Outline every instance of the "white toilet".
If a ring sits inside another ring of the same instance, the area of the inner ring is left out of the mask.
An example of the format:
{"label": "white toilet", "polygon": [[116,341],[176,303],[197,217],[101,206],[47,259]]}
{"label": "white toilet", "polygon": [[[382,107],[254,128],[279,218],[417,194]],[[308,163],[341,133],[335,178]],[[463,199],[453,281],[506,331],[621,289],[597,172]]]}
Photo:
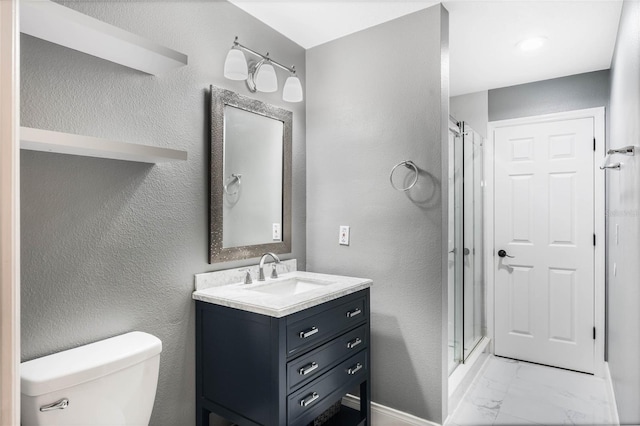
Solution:
{"label": "white toilet", "polygon": [[154,402],[158,379],[159,360],[163,345],[158,338],[149,334],[136,331],[22,363],[21,368],[21,413],[23,426],[88,426],[97,425],[148,426]]}

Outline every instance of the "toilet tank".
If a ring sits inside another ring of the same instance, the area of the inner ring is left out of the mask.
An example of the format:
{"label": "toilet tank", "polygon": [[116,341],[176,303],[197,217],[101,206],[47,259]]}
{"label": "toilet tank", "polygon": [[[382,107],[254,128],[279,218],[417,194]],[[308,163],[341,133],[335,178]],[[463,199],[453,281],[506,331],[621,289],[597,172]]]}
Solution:
{"label": "toilet tank", "polygon": [[159,360],[162,344],[158,338],[146,333],[136,331],[22,363],[21,368],[21,414],[23,426],[100,425],[147,426],[152,412],[158,380]]}

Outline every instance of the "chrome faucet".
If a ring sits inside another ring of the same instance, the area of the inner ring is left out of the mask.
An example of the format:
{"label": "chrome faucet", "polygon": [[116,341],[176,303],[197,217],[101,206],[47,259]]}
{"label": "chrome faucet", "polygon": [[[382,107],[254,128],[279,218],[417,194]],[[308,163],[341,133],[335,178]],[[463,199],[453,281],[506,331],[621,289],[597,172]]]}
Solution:
{"label": "chrome faucet", "polygon": [[259,264],[259,274],[258,281],[265,281],[264,270],[264,264],[267,257],[271,256],[275,262],[272,266],[272,270],[271,277],[273,279],[278,277],[276,269],[276,264],[280,263],[279,257],[275,254],[271,252],[267,252],[261,256]]}

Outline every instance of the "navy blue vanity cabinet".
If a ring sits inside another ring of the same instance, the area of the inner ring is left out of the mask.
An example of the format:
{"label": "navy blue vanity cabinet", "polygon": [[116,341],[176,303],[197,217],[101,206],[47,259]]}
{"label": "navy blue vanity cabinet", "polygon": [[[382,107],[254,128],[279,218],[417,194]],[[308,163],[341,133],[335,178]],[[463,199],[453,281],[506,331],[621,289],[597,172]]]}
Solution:
{"label": "navy blue vanity cabinet", "polygon": [[359,390],[361,410],[354,410],[345,406],[325,425],[370,425],[370,363],[369,288],[357,292],[281,318],[277,318],[200,301],[196,301],[196,414],[197,426],[209,426],[209,414],[214,413],[241,426],[249,425],[280,426],[288,425],[305,426],[313,423],[314,419],[330,408],[346,394]]}

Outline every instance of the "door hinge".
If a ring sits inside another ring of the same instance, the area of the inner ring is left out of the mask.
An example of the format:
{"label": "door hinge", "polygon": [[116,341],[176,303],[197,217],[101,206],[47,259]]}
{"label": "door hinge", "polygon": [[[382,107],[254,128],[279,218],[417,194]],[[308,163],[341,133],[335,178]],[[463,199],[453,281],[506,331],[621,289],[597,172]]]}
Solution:
{"label": "door hinge", "polygon": [[594,136],[593,141],[593,150],[596,151],[596,139]]}
{"label": "door hinge", "polygon": [[596,337],[596,327],[593,327],[593,338],[595,341]]}
{"label": "door hinge", "polygon": [[596,234],[593,234],[593,246],[596,246]]}

